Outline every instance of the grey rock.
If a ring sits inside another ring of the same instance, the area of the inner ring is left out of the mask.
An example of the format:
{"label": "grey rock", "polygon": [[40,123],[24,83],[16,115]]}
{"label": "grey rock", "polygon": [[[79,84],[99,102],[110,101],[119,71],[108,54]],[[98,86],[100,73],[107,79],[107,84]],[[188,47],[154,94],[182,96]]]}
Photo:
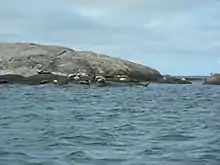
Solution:
{"label": "grey rock", "polygon": [[205,82],[204,80],[203,84],[210,85],[220,85],[220,75],[218,74],[214,75],[213,75],[205,79]]}
{"label": "grey rock", "polygon": [[[157,80],[163,76],[156,70],[152,68],[145,66],[121,59],[108,56],[88,51],[75,51],[75,50],[60,46],[46,45],[42,45],[31,43],[0,43],[0,75],[18,75],[26,77],[32,76],[31,79],[36,79],[36,75],[40,70],[47,73],[56,73],[61,76],[68,76],[69,74],[73,74],[80,71],[85,72],[89,75],[101,75],[105,76],[126,75],[131,79],[150,80]],[[37,79],[41,79],[42,82],[44,80],[38,77]],[[51,81],[53,81],[51,77]]]}
{"label": "grey rock", "polygon": [[1,75],[0,77],[0,81],[1,83],[0,84],[6,83],[6,82],[10,84],[25,84],[26,82],[26,81],[25,77],[24,77],[20,75],[16,75],[9,74],[5,75]]}
{"label": "grey rock", "polygon": [[38,75],[28,76],[30,77],[25,77],[25,83],[22,84],[36,85],[52,83],[54,83],[54,80],[58,81],[57,82],[57,84],[65,84],[65,83],[68,79],[68,77],[66,76],[57,75],[49,74],[36,74]]}

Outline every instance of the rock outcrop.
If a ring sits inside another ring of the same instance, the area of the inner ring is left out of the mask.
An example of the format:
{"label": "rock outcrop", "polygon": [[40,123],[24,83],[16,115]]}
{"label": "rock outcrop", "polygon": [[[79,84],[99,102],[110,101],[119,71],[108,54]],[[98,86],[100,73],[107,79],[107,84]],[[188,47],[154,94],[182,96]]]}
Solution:
{"label": "rock outcrop", "polygon": [[220,74],[216,74],[212,75],[210,77],[206,78],[204,82],[203,83],[203,84],[210,85],[220,85]]}
{"label": "rock outcrop", "polygon": [[[130,80],[149,80],[154,81],[162,78],[160,72],[152,68],[145,66],[121,59],[108,56],[88,51],[76,51],[62,46],[42,45],[31,43],[0,43],[0,76],[5,75],[9,76],[16,75],[19,81],[23,82],[25,80],[19,76],[28,77],[28,81],[36,82],[36,79],[43,81],[46,76],[37,76],[39,71],[49,73],[47,74],[59,75],[58,79],[64,79],[64,77],[77,72],[84,72],[88,75],[102,75],[106,77],[115,78],[119,77],[122,75],[126,76]],[[14,83],[15,79],[11,78]],[[54,77],[49,80],[51,82]],[[6,80],[2,81],[5,82]]]}
{"label": "rock outcrop", "polygon": [[183,77],[180,77],[168,75],[163,75],[163,79],[159,79],[157,82],[157,83],[172,84],[192,84],[192,82]]}

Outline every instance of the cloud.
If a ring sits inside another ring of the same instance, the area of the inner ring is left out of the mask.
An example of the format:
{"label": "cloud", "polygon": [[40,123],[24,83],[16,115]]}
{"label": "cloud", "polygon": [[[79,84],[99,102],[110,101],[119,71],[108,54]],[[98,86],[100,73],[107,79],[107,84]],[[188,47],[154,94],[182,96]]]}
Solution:
{"label": "cloud", "polygon": [[[178,0],[130,0],[124,1],[114,0],[110,1],[96,0],[82,0],[78,1],[62,0],[49,1],[41,0],[36,1],[32,0],[9,0],[0,2],[0,40],[5,41],[26,41],[53,44],[57,44],[69,46],[73,48],[91,50],[102,53],[106,53],[115,56],[137,61],[141,63],[155,67],[164,72],[177,72],[182,73],[194,71],[201,72],[199,68],[209,61],[211,66],[213,61],[217,61],[219,53],[220,23],[220,2],[216,0]],[[182,67],[187,63],[193,66],[186,68]],[[185,68],[183,70],[173,69],[175,68]],[[197,66],[193,65],[196,60]]]}

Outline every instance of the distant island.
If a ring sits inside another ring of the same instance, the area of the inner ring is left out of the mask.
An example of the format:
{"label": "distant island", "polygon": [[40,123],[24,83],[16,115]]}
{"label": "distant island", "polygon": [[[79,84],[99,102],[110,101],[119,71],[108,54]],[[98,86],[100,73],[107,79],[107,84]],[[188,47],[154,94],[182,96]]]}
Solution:
{"label": "distant island", "polygon": [[220,85],[220,74],[218,73],[210,73],[212,74],[208,77],[207,77],[203,83],[203,84],[208,85]]}
{"label": "distant island", "polygon": [[172,76],[175,77],[182,77],[186,79],[186,80],[193,81],[203,81],[210,76]]}
{"label": "distant island", "polygon": [[24,84],[41,84],[52,83],[63,84],[72,83],[85,84],[101,82],[100,77],[108,82],[127,83],[142,84],[139,82],[171,83],[178,84],[191,84],[191,80],[201,79],[201,77],[183,77],[169,76],[167,77],[163,75],[156,69],[129,61],[89,51],[77,51],[66,47],[53,45],[46,45],[31,43],[0,43],[0,84],[8,83],[15,84],[15,83]]}

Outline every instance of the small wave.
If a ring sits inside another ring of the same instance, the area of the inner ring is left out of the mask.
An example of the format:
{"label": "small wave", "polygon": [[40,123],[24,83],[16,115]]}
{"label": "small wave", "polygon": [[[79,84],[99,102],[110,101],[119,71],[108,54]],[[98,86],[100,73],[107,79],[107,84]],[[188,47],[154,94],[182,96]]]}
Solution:
{"label": "small wave", "polygon": [[162,149],[158,149],[154,148],[156,149],[153,148],[151,149],[147,149],[139,152],[137,155],[157,155],[161,153],[162,152],[164,151]]}
{"label": "small wave", "polygon": [[85,120],[87,116],[86,114],[74,112],[73,116],[71,117],[74,119],[81,120]]}
{"label": "small wave", "polygon": [[103,157],[99,155],[94,154],[96,155],[91,154],[91,155],[88,154],[84,151],[76,151],[72,152],[66,155],[65,157],[70,160],[75,161],[83,161],[84,163],[88,162],[88,164],[104,164],[115,163],[124,162],[129,160],[129,158],[123,157],[119,158],[121,157],[116,158],[110,157]]}
{"label": "small wave", "polygon": [[8,116],[0,116],[0,119],[1,121],[10,120],[13,118],[16,118],[10,115],[6,115]]}
{"label": "small wave", "polygon": [[108,145],[109,140],[110,141],[112,141],[107,138],[101,137],[101,135],[99,136],[81,136],[77,135],[79,136],[66,136],[61,138],[70,141],[68,142],[74,143],[88,145],[92,145],[96,146],[94,145],[104,146]]}
{"label": "small wave", "polygon": [[198,103],[196,102],[190,102],[186,104],[185,107],[187,109],[192,109],[198,107]]}
{"label": "small wave", "polygon": [[53,127],[46,127],[41,129],[43,137],[44,136],[48,136],[49,138],[49,135],[54,135],[55,133],[55,128]]}
{"label": "small wave", "polygon": [[170,98],[165,97],[167,98],[165,98],[161,101],[166,102],[175,102],[175,98],[171,97],[173,98],[170,97]]}
{"label": "small wave", "polygon": [[70,143],[68,143],[64,142],[66,143],[62,142],[54,142],[56,143],[52,143],[47,146],[50,147],[59,147],[59,146],[63,147],[74,146]]}
{"label": "small wave", "polygon": [[119,131],[124,131],[129,130],[127,131],[136,130],[137,129],[135,125],[131,123],[127,123],[129,124],[125,124],[118,126],[114,127],[110,130],[113,130],[116,131],[114,130]]}
{"label": "small wave", "polygon": [[28,118],[32,118],[32,119],[40,117],[38,114],[30,113],[32,114],[25,114],[21,117]]}
{"label": "small wave", "polygon": [[93,146],[109,146],[109,142],[103,141],[93,141],[87,142],[89,141],[85,142],[84,143],[84,144],[90,146],[88,145]]}
{"label": "small wave", "polygon": [[[0,124],[3,130],[4,127],[4,129],[8,129],[10,125],[10,123],[6,121],[2,123],[0,123]],[[1,121],[1,117],[0,119]]]}
{"label": "small wave", "polygon": [[110,114],[107,114],[103,117],[106,119],[111,119],[109,120],[113,119],[118,118],[120,117],[120,113],[114,113]]}
{"label": "small wave", "polygon": [[109,145],[115,147],[119,147],[123,150],[122,148],[125,147],[130,147],[134,145],[131,140],[129,143],[128,140],[126,143],[125,141],[123,142],[112,141],[114,142],[109,142]]}
{"label": "small wave", "polygon": [[93,158],[91,159],[94,160],[94,161],[99,163],[102,164],[115,163],[124,162],[130,160],[127,158],[95,158],[97,159]]}
{"label": "small wave", "polygon": [[28,159],[29,157],[29,155],[27,153],[23,152],[9,151],[0,151],[0,158],[3,157],[1,158],[5,158],[9,157],[10,159],[23,158]]}
{"label": "small wave", "polygon": [[117,135],[115,135],[112,133],[109,132],[111,131],[107,132],[102,132],[100,135],[101,137],[109,139],[115,140],[115,139]]}
{"label": "small wave", "polygon": [[68,153],[65,157],[72,160],[81,159],[89,159],[89,156],[85,153],[87,152],[81,151],[75,151]]}
{"label": "small wave", "polygon": [[47,110],[55,110],[55,108],[51,106],[47,106],[46,109]]}
{"label": "small wave", "polygon": [[6,100],[7,98],[8,97],[2,96],[0,96],[0,100]]}
{"label": "small wave", "polygon": [[157,138],[157,140],[168,141],[187,141],[195,138],[197,137],[187,135],[177,134],[164,134],[166,135],[162,135]]}
{"label": "small wave", "polygon": [[34,107],[33,106],[33,105],[23,105],[18,108],[24,110],[28,110]]}
{"label": "small wave", "polygon": [[86,141],[91,139],[91,137],[83,135],[72,135],[68,136],[64,136],[61,138],[68,140],[74,140],[72,139],[76,140],[79,140]]}

